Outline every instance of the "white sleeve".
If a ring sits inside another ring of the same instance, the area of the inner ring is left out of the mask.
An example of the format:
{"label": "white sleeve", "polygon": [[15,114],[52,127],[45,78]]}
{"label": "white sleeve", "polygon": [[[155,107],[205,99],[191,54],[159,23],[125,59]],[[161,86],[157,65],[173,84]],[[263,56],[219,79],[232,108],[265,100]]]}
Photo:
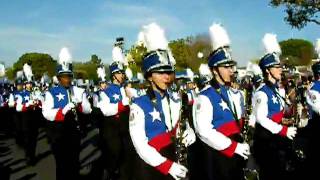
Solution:
{"label": "white sleeve", "polygon": [[132,96],[132,97],[136,98],[140,96],[138,96],[138,91],[136,89],[132,88],[130,88],[130,92]]}
{"label": "white sleeve", "polygon": [[219,151],[223,150],[229,147],[232,143],[231,139],[216,130],[211,123],[213,115],[213,107],[210,102],[210,101],[206,96],[200,95],[199,96],[197,102],[197,107],[195,115],[197,117],[195,118],[196,124],[196,131],[199,136],[200,139],[208,145],[213,148]]}
{"label": "white sleeve", "polygon": [[122,87],[121,86],[120,91],[122,98],[122,103],[124,106],[129,105],[130,101],[130,100],[127,96],[125,90],[125,89],[126,88]]}
{"label": "white sleeve", "polygon": [[315,113],[320,114],[320,93],[314,90],[307,90],[306,96],[306,100],[308,104]]}
{"label": "white sleeve", "polygon": [[82,113],[87,114],[91,113],[92,109],[91,110],[91,105],[87,97],[85,91],[82,95],[82,104],[81,102],[82,109]]}
{"label": "white sleeve", "polygon": [[148,144],[148,139],[145,132],[145,119],[143,111],[138,105],[134,104],[133,103],[130,107],[129,128],[131,138],[136,151],[141,158],[142,159],[148,164],[154,167],[158,166],[166,161],[167,159],[160,154],[157,150]]}
{"label": "white sleeve", "polygon": [[44,102],[42,106],[42,113],[45,118],[50,121],[54,121],[56,116],[59,109],[58,108],[54,108],[54,100],[50,92],[47,91],[45,94]]}
{"label": "white sleeve", "polygon": [[9,95],[9,99],[8,106],[10,107],[14,107],[15,102],[14,95],[12,93]]}
{"label": "white sleeve", "polygon": [[22,105],[23,98],[22,100],[23,97],[20,95],[15,96],[17,97],[16,104],[16,110],[17,112],[21,112],[23,107],[23,103]]}
{"label": "white sleeve", "polygon": [[253,112],[255,116],[256,122],[260,124],[260,125],[274,134],[277,134],[282,130],[283,126],[279,124],[278,124],[267,117],[268,115],[268,98],[267,96],[264,92],[260,91],[259,91],[254,94],[254,101],[255,103],[254,112]]}
{"label": "white sleeve", "polygon": [[118,103],[111,103],[109,97],[103,92],[100,93],[100,98],[101,100],[99,101],[97,106],[98,106],[104,115],[105,116],[113,116],[117,114],[118,112]]}

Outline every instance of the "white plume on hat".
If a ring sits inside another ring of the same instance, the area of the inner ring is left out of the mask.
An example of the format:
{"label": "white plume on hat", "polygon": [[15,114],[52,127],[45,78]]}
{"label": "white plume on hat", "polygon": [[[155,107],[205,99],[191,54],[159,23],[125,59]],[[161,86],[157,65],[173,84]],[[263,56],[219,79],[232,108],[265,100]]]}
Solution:
{"label": "white plume on hat", "polygon": [[114,46],[113,50],[112,51],[112,58],[113,62],[119,62],[117,63],[127,64],[126,59],[123,53],[121,48],[118,46]]}
{"label": "white plume on hat", "polygon": [[194,74],[193,71],[189,68],[187,68],[186,71],[188,77],[188,79],[189,77],[192,82],[194,78]]}
{"label": "white plume on hat", "polygon": [[[169,50],[168,41],[166,37],[165,38],[165,33],[163,29],[157,24],[156,23],[152,23],[142,27],[144,28],[143,29],[142,31],[143,35],[143,40],[145,44],[144,44],[147,49],[148,52],[155,51],[156,51],[160,61],[164,63],[166,63],[168,57],[170,62],[174,66],[176,62],[170,49]],[[156,50],[164,50],[168,53],[163,53]]]}
{"label": "white plume on hat", "polygon": [[136,43],[136,45],[141,46],[141,45],[145,45],[144,33],[143,32],[139,32],[138,36],[137,40],[138,39]]}
{"label": "white plume on hat", "polygon": [[127,77],[129,81],[131,81],[133,77],[133,73],[131,69],[130,68],[126,68],[125,72],[126,76]]}
{"label": "white plume on hat", "polygon": [[318,59],[320,59],[320,38],[316,40],[315,49],[316,52],[318,56]]}
{"label": "white plume on hat", "polygon": [[62,48],[59,54],[59,64],[63,65],[62,66],[62,68],[64,71],[68,71],[69,69],[69,64],[72,64],[72,57],[68,49],[69,48],[63,47],[65,48]]}
{"label": "white plume on hat", "polygon": [[54,76],[53,75],[52,80],[54,84],[58,84],[59,82],[58,78],[56,77],[58,76]]}
{"label": "white plume on hat", "polygon": [[210,70],[208,65],[206,64],[201,64],[199,68],[199,73],[201,77],[208,77],[212,78],[212,72]]}
{"label": "white plume on hat", "polygon": [[1,64],[0,62],[0,77],[5,76],[5,68],[4,64]]}
{"label": "white plume on hat", "polygon": [[258,75],[262,76],[262,72],[259,66],[260,65],[255,64],[251,62],[250,61],[247,65],[246,70],[248,75],[249,74],[254,75],[252,76]]}
{"label": "white plume on hat", "polygon": [[25,76],[28,81],[32,81],[32,79],[33,75],[31,66],[26,63],[23,65],[23,71]]}
{"label": "white plume on hat", "polygon": [[155,51],[159,49],[163,50],[167,50],[168,48],[168,42],[165,36],[164,30],[157,24],[155,23],[151,23],[151,24],[144,26],[143,27],[143,32],[145,45],[148,51]]}
{"label": "white plume on hat", "polygon": [[230,40],[226,30],[223,28],[221,24],[214,23],[214,24],[210,26],[209,30],[211,39],[212,46],[212,50],[214,51],[222,47],[230,46]]}
{"label": "white plume on hat", "polygon": [[16,74],[16,78],[19,79],[23,79],[23,75],[24,77],[23,73],[24,75],[23,71],[17,71]]}
{"label": "white plume on hat", "polygon": [[97,68],[97,72],[98,78],[102,79],[101,80],[101,81],[105,81],[106,79],[105,80],[106,76],[105,68],[106,67],[102,66]]}
{"label": "white plume on hat", "polygon": [[50,78],[49,77],[45,72],[41,78],[40,82],[42,83],[40,84],[44,84],[50,82]]}
{"label": "white plume on hat", "polygon": [[266,33],[263,38],[263,44],[265,48],[266,54],[270,54],[274,53],[278,55],[278,56],[281,55],[281,49],[279,43],[278,43],[276,34]]}
{"label": "white plume on hat", "polygon": [[137,73],[137,79],[141,82],[145,81],[144,80],[144,77],[142,73]]}

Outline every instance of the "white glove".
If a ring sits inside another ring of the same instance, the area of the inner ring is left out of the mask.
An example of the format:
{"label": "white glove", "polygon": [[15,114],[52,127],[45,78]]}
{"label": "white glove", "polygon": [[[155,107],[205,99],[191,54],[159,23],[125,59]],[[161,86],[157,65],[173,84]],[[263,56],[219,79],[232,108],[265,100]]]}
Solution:
{"label": "white glove", "polygon": [[74,103],[69,103],[63,108],[62,112],[64,116],[68,111],[69,111],[74,108],[75,108],[75,107]]}
{"label": "white glove", "polygon": [[192,128],[188,128],[183,134],[183,138],[182,143],[187,147],[195,142],[196,138],[195,134]]}
{"label": "white glove", "polygon": [[186,176],[187,171],[188,173],[188,169],[185,167],[181,165],[174,162],[169,170],[169,174],[176,180],[178,180],[182,178],[185,178]]}
{"label": "white glove", "polygon": [[33,101],[29,101],[26,103],[26,107],[28,107],[34,104]]}
{"label": "white glove", "polygon": [[243,157],[245,160],[249,158],[248,157],[250,154],[250,146],[246,143],[238,143],[236,149],[235,148],[235,153]]}
{"label": "white glove", "polygon": [[295,136],[297,132],[297,128],[295,127],[288,127],[286,136],[290,139],[292,140]]}

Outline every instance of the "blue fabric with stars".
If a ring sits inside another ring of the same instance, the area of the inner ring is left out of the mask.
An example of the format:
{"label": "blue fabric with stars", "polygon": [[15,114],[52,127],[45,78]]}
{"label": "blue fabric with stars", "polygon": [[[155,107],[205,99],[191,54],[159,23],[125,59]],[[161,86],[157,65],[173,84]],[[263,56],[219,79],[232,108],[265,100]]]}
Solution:
{"label": "blue fabric with stars", "polygon": [[49,91],[51,94],[54,100],[54,108],[59,108],[63,109],[68,103],[68,94],[67,89],[60,85],[53,87],[49,89]]}
{"label": "blue fabric with stars", "polygon": [[[134,99],[133,103],[137,105],[143,110],[145,119],[145,132],[147,137],[149,141],[155,137],[164,133],[166,133],[167,129],[163,110],[161,100],[166,96],[162,97],[158,92],[155,92],[156,98],[156,106],[155,108],[150,98],[146,95],[144,95]],[[172,96],[169,97],[172,99]]]}
{"label": "blue fabric with stars", "polygon": [[30,99],[30,91],[24,90],[20,91],[15,91],[14,96],[16,101],[19,95],[22,99],[22,104],[23,104],[27,103]]}
{"label": "blue fabric with stars", "polygon": [[[232,113],[228,107],[227,103],[229,103],[230,102],[225,102],[217,92],[211,87],[201,92],[200,95],[203,95],[209,98],[210,101],[212,106],[213,106],[213,110],[212,125],[217,129],[222,126],[232,121],[235,121],[233,117]],[[226,90],[222,85],[221,88],[221,95],[224,96],[224,99],[229,100],[227,94],[226,95]]]}
{"label": "blue fabric with stars", "polygon": [[23,97],[23,91],[22,91],[14,90],[16,91],[12,91],[14,92],[12,93],[14,97],[14,101],[16,101],[18,97],[19,96]]}
{"label": "blue fabric with stars", "polygon": [[121,101],[122,101],[122,97],[120,89],[121,89],[121,86],[119,85],[114,84],[110,84],[103,92],[109,97],[110,101],[110,103],[114,103],[115,104]]}
{"label": "blue fabric with stars", "polygon": [[274,88],[274,91],[277,87],[275,85],[271,87],[264,85],[258,90],[263,92],[267,95],[268,101],[268,113],[267,117],[270,119],[278,121],[280,121],[280,119],[274,119],[274,116],[277,114],[281,113],[281,103],[279,98],[274,92],[271,88]]}

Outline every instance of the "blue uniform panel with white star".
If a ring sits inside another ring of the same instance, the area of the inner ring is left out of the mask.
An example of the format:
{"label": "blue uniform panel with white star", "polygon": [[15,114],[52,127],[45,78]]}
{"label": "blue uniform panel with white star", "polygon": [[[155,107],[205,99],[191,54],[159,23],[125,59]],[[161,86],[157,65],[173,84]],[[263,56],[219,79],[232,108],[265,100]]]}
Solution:
{"label": "blue uniform panel with white star", "polygon": [[67,89],[63,87],[60,85],[53,87],[49,89],[49,91],[51,94],[54,100],[54,108],[64,108],[69,102],[68,98],[68,94]]}
{"label": "blue uniform panel with white star", "polygon": [[16,101],[18,99],[18,95],[19,96],[23,97],[23,91],[20,91],[16,90],[12,93],[14,97],[14,101]]}
{"label": "blue uniform panel with white star", "polygon": [[121,101],[122,101],[122,97],[121,92],[120,90],[121,86],[114,84],[110,84],[104,91],[109,98],[110,99],[110,103],[114,103],[115,104]]}
{"label": "blue uniform panel with white star", "polygon": [[27,103],[30,99],[30,91],[24,90],[22,91],[16,91],[14,96],[16,101],[19,95],[22,99],[22,104],[23,104]]}
{"label": "blue uniform panel with white star", "polygon": [[157,102],[156,105],[156,109],[154,106],[152,102],[148,96],[146,95],[138,97],[133,100],[133,103],[136,104],[143,110],[145,118],[145,132],[147,137],[149,141],[155,137],[164,133],[166,133],[167,129],[163,112],[162,107],[161,99],[162,99],[159,93],[155,93]]}
{"label": "blue uniform panel with white star", "polygon": [[[229,108],[227,103],[229,103],[229,100],[226,92],[227,92],[225,88],[221,86],[220,93],[222,94],[218,94],[216,90],[211,87],[201,92],[200,95],[204,95],[204,96],[208,97],[213,108],[213,115],[211,123],[215,129],[220,132],[227,136],[234,134],[240,133],[240,129],[235,120],[232,113]],[[224,99],[221,97],[223,95]],[[223,100],[225,99],[226,101]]]}
{"label": "blue uniform panel with white star", "polygon": [[265,85],[258,90],[261,91],[265,93],[267,95],[268,99],[268,113],[267,117],[270,119],[271,119],[276,122],[280,122],[281,120],[277,115],[282,112],[281,109],[281,104],[280,99],[274,92],[271,88],[276,88],[274,87],[270,87],[266,85]]}

